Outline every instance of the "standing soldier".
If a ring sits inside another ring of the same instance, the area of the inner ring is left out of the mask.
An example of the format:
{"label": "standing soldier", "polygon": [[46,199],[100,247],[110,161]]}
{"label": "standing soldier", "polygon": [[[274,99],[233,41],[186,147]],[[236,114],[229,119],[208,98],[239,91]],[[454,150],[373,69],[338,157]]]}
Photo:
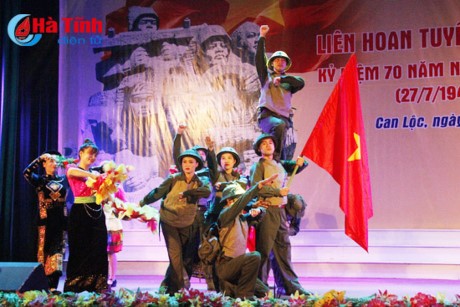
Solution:
{"label": "standing soldier", "polygon": [[[258,109],[258,124],[261,130],[265,133],[272,134],[275,138],[277,145],[275,154],[279,159],[284,160],[292,159],[295,149],[296,142],[294,138],[292,116],[293,114],[291,101],[292,95],[303,88],[305,83],[301,77],[286,75],[286,71],[290,68],[292,64],[291,60],[285,52],[281,51],[276,51],[267,61],[265,51],[265,37],[269,30],[267,25],[260,26],[260,36],[257,48],[256,57],[256,67],[260,82],[262,86],[260,93]],[[286,143],[288,130],[292,134]]]}
{"label": "standing soldier", "polygon": [[298,157],[296,161],[291,160],[279,162],[275,156],[275,150],[277,145],[275,137],[269,134],[261,134],[254,143],[254,150],[261,158],[251,169],[251,184],[253,185],[260,181],[273,175],[278,174],[277,178],[273,182],[267,192],[261,191],[258,197],[269,203],[265,217],[256,227],[256,249],[261,255],[261,263],[259,273],[259,278],[267,285],[269,266],[269,256],[272,249],[280,271],[283,281],[284,291],[287,295],[294,294],[297,290],[301,294],[309,294],[309,292],[303,289],[299,282],[296,274],[293,269],[290,255],[287,249],[290,245],[286,224],[286,213],[285,209],[287,202],[287,196],[289,192],[289,188],[284,186],[287,180],[288,174],[292,174],[297,164],[301,172],[308,164],[302,157]]}

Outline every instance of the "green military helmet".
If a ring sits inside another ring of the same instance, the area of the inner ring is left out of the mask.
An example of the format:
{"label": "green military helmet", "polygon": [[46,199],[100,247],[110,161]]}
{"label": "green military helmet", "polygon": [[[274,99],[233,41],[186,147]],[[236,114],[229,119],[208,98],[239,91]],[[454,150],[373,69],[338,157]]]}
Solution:
{"label": "green military helmet", "polygon": [[272,54],[267,63],[267,67],[272,70],[273,70],[273,62],[275,58],[284,58],[286,61],[286,66],[285,71],[286,71],[291,67],[292,63],[291,59],[289,57],[284,51],[277,51]]}
{"label": "green military helmet", "polygon": [[[201,145],[196,145],[191,148],[191,149],[196,151],[200,156],[204,162],[208,159],[207,158],[209,151],[207,148]],[[203,151],[205,155],[204,159],[201,155],[200,151]]]}
{"label": "green military helmet", "polygon": [[237,183],[232,183],[226,186],[222,193],[222,197],[220,203],[221,204],[226,205],[227,198],[228,199],[235,198],[239,196],[240,196],[246,192],[246,190]]}
{"label": "green military helmet", "polygon": [[192,149],[197,151],[201,150],[203,151],[207,154],[208,153],[208,149],[205,147],[201,145],[196,145],[191,148]]}
{"label": "green military helmet", "polygon": [[261,143],[264,139],[269,138],[273,140],[275,147],[276,150],[277,146],[277,141],[273,135],[265,133],[262,134],[258,136],[258,137],[253,144],[253,148],[255,152],[258,156],[261,156],[262,154],[259,148],[259,147]]}
{"label": "green military helmet", "polygon": [[193,149],[188,149],[181,153],[178,158],[180,164],[182,165],[182,161],[184,157],[191,157],[195,159],[198,163],[198,167],[196,168],[196,172],[197,171],[203,168],[204,165],[201,157],[197,151]]}
{"label": "green military helmet", "polygon": [[240,158],[238,154],[234,148],[230,147],[223,147],[217,154],[217,160],[220,165],[220,160],[222,155],[225,153],[229,153],[233,156],[236,161],[234,167],[236,168],[240,163]]}

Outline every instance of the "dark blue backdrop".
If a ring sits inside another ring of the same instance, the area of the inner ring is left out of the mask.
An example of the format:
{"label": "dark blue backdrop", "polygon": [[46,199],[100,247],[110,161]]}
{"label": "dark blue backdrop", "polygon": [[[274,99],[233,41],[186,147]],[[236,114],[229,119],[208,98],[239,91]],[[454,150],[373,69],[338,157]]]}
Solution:
{"label": "dark blue backdrop", "polygon": [[58,108],[58,61],[59,51],[56,43],[57,35],[44,35],[39,44],[29,47],[24,47],[14,44],[6,34],[8,23],[16,14],[30,14],[35,17],[50,17],[55,20],[59,20],[59,0],[43,0],[38,3],[32,0],[20,1],[8,0],[1,2],[0,6],[2,39],[1,46],[1,61],[2,73],[0,77],[1,87],[1,123],[0,184],[0,261],[36,261],[36,220],[37,212],[35,190],[25,182],[22,173],[23,169],[36,157],[46,150],[57,148]]}

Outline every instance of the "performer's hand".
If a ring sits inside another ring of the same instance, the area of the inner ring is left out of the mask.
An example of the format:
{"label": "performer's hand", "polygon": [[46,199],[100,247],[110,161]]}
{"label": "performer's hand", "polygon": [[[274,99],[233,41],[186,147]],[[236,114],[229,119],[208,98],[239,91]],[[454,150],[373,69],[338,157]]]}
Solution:
{"label": "performer's hand", "polygon": [[281,77],[276,77],[273,79],[273,83],[275,86],[279,86],[281,82]]}
{"label": "performer's hand", "polygon": [[260,28],[260,37],[265,37],[269,30],[269,26],[267,25],[262,25]]}
{"label": "performer's hand", "polygon": [[278,176],[278,174],[275,174],[273,175],[268,178],[263,180],[258,183],[258,188],[260,189],[263,187],[261,186],[270,185],[273,183],[274,179],[276,179]]}
{"label": "performer's hand", "polygon": [[296,161],[296,165],[300,167],[303,166],[303,165],[305,161],[305,159],[303,157],[299,156]]}
{"label": "performer's hand", "polygon": [[283,196],[287,196],[289,192],[289,188],[288,187],[284,187],[280,189],[280,195]]}
{"label": "performer's hand", "polygon": [[178,128],[177,130],[177,134],[181,134],[187,129],[187,125],[184,123],[180,123]]}

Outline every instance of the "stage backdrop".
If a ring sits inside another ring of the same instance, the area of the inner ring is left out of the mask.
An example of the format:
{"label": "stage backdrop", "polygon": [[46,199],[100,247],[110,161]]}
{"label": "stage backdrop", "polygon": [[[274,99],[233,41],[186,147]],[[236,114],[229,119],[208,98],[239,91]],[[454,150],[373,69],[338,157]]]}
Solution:
{"label": "stage backdrop", "polygon": [[[370,221],[370,229],[452,229],[460,227],[459,185],[460,167],[458,160],[460,148],[460,25],[460,1],[454,0],[367,1],[363,0],[287,1],[279,0],[243,1],[236,0],[194,1],[142,0],[92,1],[62,1],[59,37],[60,51],[60,149],[70,156],[76,156],[78,145],[86,138],[94,139],[102,149],[101,160],[111,159],[136,166],[125,188],[131,200],[137,201],[162,181],[172,163],[172,140],[178,125],[183,122],[188,125],[182,144],[183,149],[202,143],[208,134],[216,143],[217,150],[224,146],[235,146],[242,158],[241,172],[246,173],[256,157],[251,144],[259,132],[254,117],[260,88],[254,65],[254,50],[260,24],[268,24],[267,51],[286,50],[294,63],[289,73],[301,76],[306,80],[306,87],[294,96],[294,131],[290,131],[289,143],[297,143],[296,155],[301,151],[344,65],[352,53],[356,53],[359,65],[361,100],[366,131],[373,198],[374,216]],[[343,214],[339,208],[339,186],[325,171],[312,164],[293,180],[292,192],[301,194],[309,205],[301,227],[309,229],[328,229],[343,228]]]}

